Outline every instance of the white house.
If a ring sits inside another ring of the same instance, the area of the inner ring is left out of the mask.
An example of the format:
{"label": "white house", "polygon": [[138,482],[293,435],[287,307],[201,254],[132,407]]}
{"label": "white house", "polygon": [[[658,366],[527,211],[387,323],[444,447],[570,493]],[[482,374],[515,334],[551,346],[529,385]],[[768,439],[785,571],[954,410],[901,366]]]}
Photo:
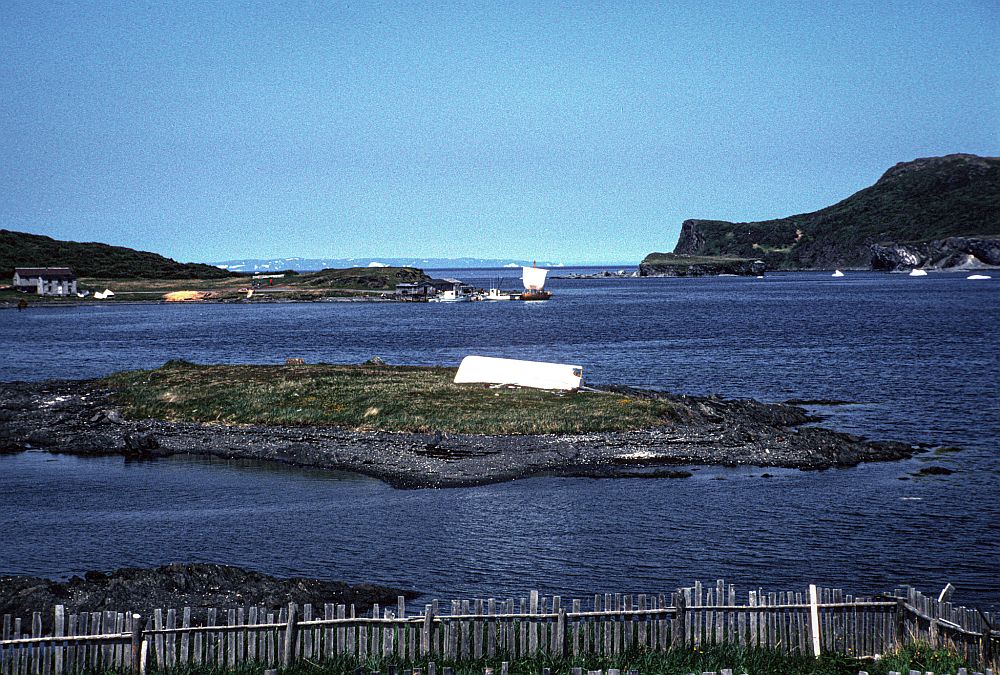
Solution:
{"label": "white house", "polygon": [[77,277],[69,267],[38,268],[18,267],[14,271],[13,284],[15,289],[24,292],[32,292],[39,295],[58,296],[68,296],[77,294]]}

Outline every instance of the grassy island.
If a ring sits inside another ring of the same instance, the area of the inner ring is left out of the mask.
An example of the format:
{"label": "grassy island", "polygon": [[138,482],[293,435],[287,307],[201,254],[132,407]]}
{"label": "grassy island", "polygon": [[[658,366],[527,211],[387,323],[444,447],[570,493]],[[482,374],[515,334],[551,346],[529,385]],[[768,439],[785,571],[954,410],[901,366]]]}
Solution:
{"label": "grassy island", "polygon": [[590,392],[561,393],[521,388],[492,388],[486,385],[453,384],[455,369],[440,367],[353,365],[199,365],[174,360],[157,369],[119,373],[102,380],[114,390],[114,397],[127,418],[188,422],[217,422],[230,425],[249,424],[296,426],[330,426],[366,431],[471,433],[476,434],[561,434],[628,430],[663,426],[682,418],[684,406],[677,401]]}

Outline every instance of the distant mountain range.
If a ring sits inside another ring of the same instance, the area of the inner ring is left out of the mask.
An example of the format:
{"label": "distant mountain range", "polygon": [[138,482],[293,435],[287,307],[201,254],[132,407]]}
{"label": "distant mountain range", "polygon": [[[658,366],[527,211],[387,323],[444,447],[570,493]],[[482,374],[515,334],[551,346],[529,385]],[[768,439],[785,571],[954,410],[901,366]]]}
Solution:
{"label": "distant mountain range", "polygon": [[769,269],[829,269],[838,267],[892,270],[918,267],[969,269],[984,266],[1000,266],[1000,158],[955,154],[900,163],[886,171],[875,184],[833,205],[814,212],[765,221],[737,223],[713,220],[685,220],[673,254],[651,253],[645,262],[651,265],[664,261],[676,265],[678,256],[716,256],[763,261]]}
{"label": "distant mountain range", "polygon": [[[355,267],[409,267],[421,269],[446,269],[519,267],[523,265],[532,265],[534,261],[514,259],[446,258],[377,258],[371,257],[349,258],[310,258],[290,257],[271,259],[238,259],[209,263],[217,267],[234,272],[262,272],[286,270],[293,270],[302,272]],[[544,267],[563,267],[564,264],[538,260],[537,265]]]}

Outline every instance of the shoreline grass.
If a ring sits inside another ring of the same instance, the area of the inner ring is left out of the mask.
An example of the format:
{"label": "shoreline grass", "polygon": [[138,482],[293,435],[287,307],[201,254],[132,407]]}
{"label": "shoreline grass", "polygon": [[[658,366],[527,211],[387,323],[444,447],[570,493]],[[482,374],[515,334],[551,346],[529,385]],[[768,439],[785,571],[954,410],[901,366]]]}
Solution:
{"label": "shoreline grass", "polygon": [[[635,650],[614,656],[510,658],[502,655],[490,658],[455,661],[438,658],[409,660],[395,658],[361,659],[344,655],[316,661],[301,661],[278,671],[280,675],[346,675],[360,673],[388,673],[420,668],[426,673],[428,660],[434,662],[440,675],[445,667],[452,668],[454,675],[482,675],[487,667],[500,674],[502,662],[508,661],[510,675],[541,675],[543,669],[549,669],[551,675],[568,675],[578,666],[583,672],[616,669],[622,672],[635,671],[640,675],[685,675],[731,669],[735,674],[762,675],[856,675],[862,669],[872,675],[887,675],[890,671],[908,672],[912,670],[954,675],[960,667],[973,668],[954,653],[943,649],[934,650],[922,645],[911,646],[877,660],[861,659],[838,653],[826,654],[817,659],[807,655],[788,655],[772,649],[758,648],[741,648],[728,645],[718,645],[699,650],[684,649],[655,652]],[[149,675],[263,675],[266,666],[261,663],[247,663],[230,670],[213,666],[186,666],[151,670]]]}
{"label": "shoreline grass", "polygon": [[626,396],[584,392],[556,392],[519,388],[496,388],[475,384],[454,385],[454,368],[432,367],[316,364],[292,366],[245,365],[201,365],[173,360],[158,369],[117,373],[99,381],[113,389],[114,397],[127,418],[188,422],[296,426],[326,426],[368,431],[464,433],[486,435],[566,434],[643,429],[671,424],[683,418],[683,405],[667,399],[633,399]]}

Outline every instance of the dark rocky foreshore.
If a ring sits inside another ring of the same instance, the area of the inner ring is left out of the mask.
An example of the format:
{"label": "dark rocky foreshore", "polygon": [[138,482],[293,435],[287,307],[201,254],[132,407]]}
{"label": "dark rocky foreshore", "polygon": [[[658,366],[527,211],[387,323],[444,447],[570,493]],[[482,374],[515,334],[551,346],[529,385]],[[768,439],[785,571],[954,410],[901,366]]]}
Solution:
{"label": "dark rocky foreshore", "polygon": [[0,450],[15,451],[34,448],[60,453],[148,458],[184,454],[271,461],[304,466],[350,471],[379,478],[396,487],[451,487],[493,483],[536,475],[631,476],[642,470],[665,465],[746,465],[808,469],[854,466],[862,462],[893,460],[911,456],[919,447],[893,442],[874,442],[840,432],[805,425],[814,421],[803,408],[782,404],[765,404],[752,400],[728,400],[715,397],[693,397],[625,388],[609,388],[608,393],[633,397],[664,397],[679,402],[688,413],[676,424],[643,430],[559,435],[486,435],[365,432],[326,427],[253,426],[124,419],[115,405],[111,391],[91,381],[58,381],[42,383],[0,383]]}
{"label": "dark rocky foreshore", "polygon": [[28,619],[35,610],[41,613],[45,632],[51,628],[55,605],[65,605],[67,613],[92,612],[109,610],[138,612],[147,616],[155,609],[192,607],[192,620],[201,623],[208,608],[226,609],[255,606],[276,610],[292,602],[322,607],[324,603],[351,604],[360,612],[376,604],[394,606],[400,594],[412,600],[420,593],[364,584],[352,586],[343,582],[294,577],[283,579],[236,567],[214,564],[185,564],[176,563],[151,569],[125,568],[108,573],[90,571],[82,577],[75,576],[64,582],[28,576],[0,577],[0,613]]}

